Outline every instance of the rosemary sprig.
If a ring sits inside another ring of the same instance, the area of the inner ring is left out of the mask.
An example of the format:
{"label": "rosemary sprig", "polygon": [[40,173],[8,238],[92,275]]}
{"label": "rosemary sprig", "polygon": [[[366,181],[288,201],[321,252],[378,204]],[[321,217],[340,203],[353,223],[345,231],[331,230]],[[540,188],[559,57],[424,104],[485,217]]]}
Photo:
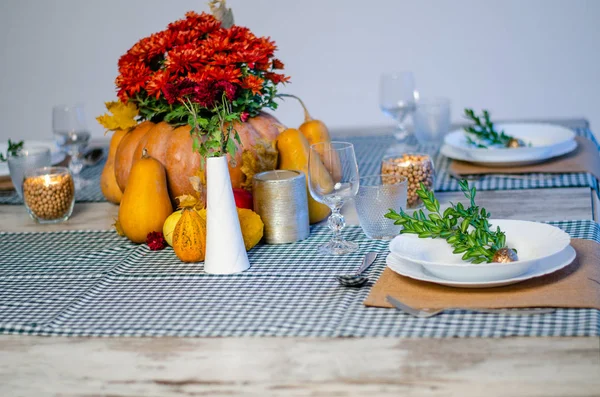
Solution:
{"label": "rosemary sprig", "polygon": [[6,156],[4,156],[1,152],[0,155],[0,162],[6,162],[9,156],[16,156],[23,148],[24,143],[25,142],[21,141],[14,143],[9,139],[8,142],[8,147]]}
{"label": "rosemary sprig", "polygon": [[426,216],[423,210],[415,211],[412,217],[401,209],[399,213],[392,209],[384,217],[394,220],[396,225],[403,225],[402,233],[416,234],[421,238],[444,238],[454,249],[453,254],[463,254],[462,259],[474,263],[492,262],[496,251],[505,247],[506,239],[505,235],[498,226],[494,232],[490,228],[489,221],[490,213],[484,208],[478,207],[475,202],[476,191],[475,187],[469,188],[467,180],[458,182],[461,190],[471,205],[466,209],[462,203],[453,204],[442,213],[440,211],[440,204],[433,192],[429,190],[421,183],[417,193],[422,200],[425,207],[430,213]]}
{"label": "rosemary sprig", "polygon": [[465,111],[465,117],[474,123],[473,125],[465,127],[464,129],[467,133],[476,136],[476,141],[471,136],[467,135],[467,142],[471,145],[481,148],[488,148],[488,146],[501,146],[506,147],[510,141],[515,139],[515,138],[504,133],[504,131],[497,132],[493,123],[490,119],[490,113],[484,109],[481,117],[477,116],[472,109],[466,108]]}

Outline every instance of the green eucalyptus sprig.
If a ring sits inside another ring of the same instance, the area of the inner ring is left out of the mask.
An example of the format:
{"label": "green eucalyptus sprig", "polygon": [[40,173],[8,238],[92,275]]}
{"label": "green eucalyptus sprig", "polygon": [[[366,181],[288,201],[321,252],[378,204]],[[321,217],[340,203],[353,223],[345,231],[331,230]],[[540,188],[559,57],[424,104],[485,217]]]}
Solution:
{"label": "green eucalyptus sprig", "polygon": [[474,140],[467,134],[467,142],[471,145],[481,148],[488,148],[488,146],[501,146],[506,147],[515,138],[506,134],[502,131],[498,132],[490,118],[490,114],[487,110],[483,110],[482,116],[477,116],[472,109],[466,108],[465,111],[465,117],[474,123],[473,125],[465,127],[464,130],[469,134],[473,135],[478,139]]}
{"label": "green eucalyptus sprig", "polygon": [[462,203],[453,204],[442,213],[440,211],[440,204],[433,192],[428,189],[421,183],[419,188],[416,192],[422,200],[425,207],[430,213],[426,216],[423,210],[415,211],[412,217],[401,209],[399,213],[392,209],[384,217],[394,220],[395,225],[402,225],[401,233],[417,234],[421,238],[444,238],[453,248],[453,254],[463,254],[462,259],[474,263],[492,262],[497,251],[505,247],[506,241],[505,235],[498,226],[495,231],[490,229],[489,221],[490,213],[476,205],[475,201],[476,191],[475,187],[469,188],[467,180],[458,182],[461,190],[471,205],[466,209]]}
{"label": "green eucalyptus sprig", "polygon": [[9,138],[8,143],[7,153],[5,157],[1,152],[0,155],[0,162],[6,162],[9,156],[16,156],[23,148],[24,143],[25,142],[21,141],[14,143],[13,143]]}

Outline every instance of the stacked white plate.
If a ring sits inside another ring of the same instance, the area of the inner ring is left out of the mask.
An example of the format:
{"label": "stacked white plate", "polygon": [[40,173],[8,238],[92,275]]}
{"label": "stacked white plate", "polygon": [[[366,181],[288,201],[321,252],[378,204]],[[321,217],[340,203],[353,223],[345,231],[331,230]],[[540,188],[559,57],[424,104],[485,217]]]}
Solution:
{"label": "stacked white plate", "polygon": [[494,230],[498,225],[506,234],[506,245],[517,250],[519,260],[511,263],[488,263],[474,264],[461,260],[462,254],[453,254],[451,246],[443,239],[420,238],[413,234],[402,234],[394,238],[390,243],[390,253],[386,259],[388,267],[395,272],[404,276],[419,280],[426,281],[448,286],[468,288],[485,288],[512,284],[554,272],[570,264],[576,256],[575,250],[570,246],[570,236],[559,228],[546,224],[534,222],[514,220],[489,220]]}
{"label": "stacked white plate", "polygon": [[467,143],[467,133],[462,129],[453,131],[446,135],[440,153],[450,158],[484,165],[501,167],[508,166],[517,166],[537,163],[569,153],[576,149],[575,133],[571,130],[557,125],[538,123],[507,123],[503,124],[495,124],[495,128],[498,132],[503,131],[508,135],[523,140],[528,146],[516,148],[507,148],[499,147],[479,148]]}
{"label": "stacked white plate", "polygon": [[[51,156],[52,164],[58,164],[65,158],[65,154],[59,150],[54,142],[50,140],[28,140],[24,142],[24,148],[37,147],[48,147],[51,151]],[[0,176],[7,176],[10,174],[7,162],[0,162]],[[7,142],[2,142],[0,145],[0,151],[5,157],[7,150],[8,146]]]}

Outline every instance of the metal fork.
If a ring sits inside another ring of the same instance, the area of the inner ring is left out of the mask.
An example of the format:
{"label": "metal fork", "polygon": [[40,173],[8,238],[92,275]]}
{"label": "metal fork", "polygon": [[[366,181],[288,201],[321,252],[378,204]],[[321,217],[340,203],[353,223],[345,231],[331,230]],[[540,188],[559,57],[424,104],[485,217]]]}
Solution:
{"label": "metal fork", "polygon": [[440,309],[417,309],[407,305],[400,301],[390,295],[387,295],[386,300],[399,310],[406,313],[419,318],[428,318],[449,310],[464,310],[479,313],[514,315],[525,315],[546,314],[554,312],[556,309],[550,308],[518,309],[520,310],[510,309],[490,309],[460,308],[456,307]]}

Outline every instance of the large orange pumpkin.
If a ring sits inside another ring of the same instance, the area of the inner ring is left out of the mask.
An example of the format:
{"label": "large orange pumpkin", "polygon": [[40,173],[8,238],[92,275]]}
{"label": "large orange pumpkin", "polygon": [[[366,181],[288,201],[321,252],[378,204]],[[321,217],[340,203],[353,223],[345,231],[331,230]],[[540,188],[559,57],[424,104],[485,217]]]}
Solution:
{"label": "large orange pumpkin", "polygon": [[[136,160],[141,158],[142,150],[145,148],[150,156],[162,163],[166,170],[170,197],[174,203],[176,197],[186,194],[193,194],[194,190],[189,180],[190,176],[201,176],[201,159],[199,153],[192,151],[193,139],[190,133],[190,125],[174,128],[166,122],[153,123],[145,120],[126,134],[121,140],[116,151],[114,166],[115,176],[120,189],[124,192],[132,165]],[[233,126],[239,134],[242,144],[235,157],[235,167],[230,160],[229,169],[233,188],[243,187],[251,189],[246,183],[246,175],[242,169],[244,152],[249,151],[255,155],[255,146],[262,141],[272,145],[279,133],[278,127],[279,123],[276,118],[266,113],[261,113],[244,123],[237,123]]]}

